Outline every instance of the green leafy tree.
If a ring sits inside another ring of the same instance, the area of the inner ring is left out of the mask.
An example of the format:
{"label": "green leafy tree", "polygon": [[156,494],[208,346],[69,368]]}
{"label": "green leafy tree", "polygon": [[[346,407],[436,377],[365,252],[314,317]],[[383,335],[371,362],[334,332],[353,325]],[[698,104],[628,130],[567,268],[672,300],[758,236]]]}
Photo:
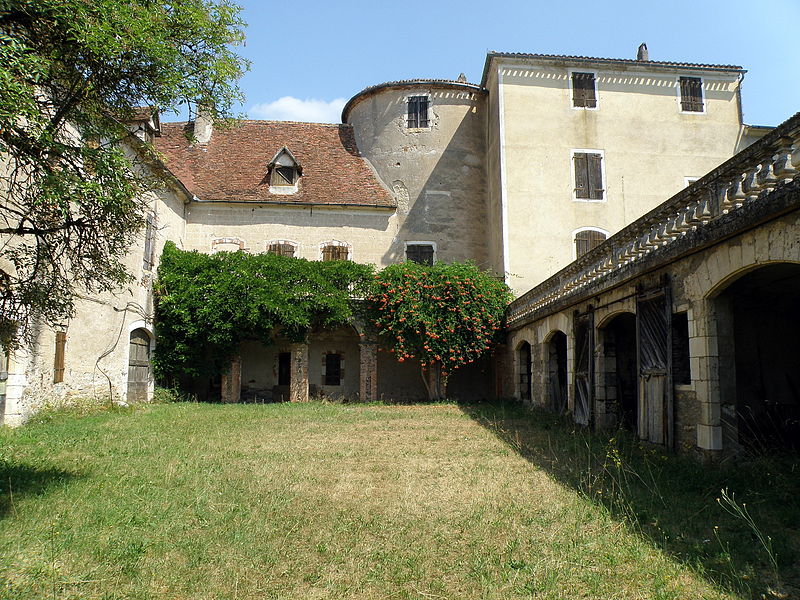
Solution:
{"label": "green leafy tree", "polygon": [[472,263],[440,263],[430,266],[407,262],[387,267],[376,276],[377,289],[371,300],[371,314],[383,342],[402,361],[414,358],[420,361],[429,399],[436,400],[445,397],[448,376],[458,367],[476,360],[489,350],[501,325],[506,307],[513,297],[508,287],[489,273],[481,271]]}
{"label": "green leafy tree", "polygon": [[236,81],[248,64],[231,49],[244,38],[238,7],[225,0],[0,0],[0,240],[0,320],[6,339],[36,319],[55,324],[73,314],[73,299],[77,291],[95,292],[114,289],[130,280],[121,260],[144,223],[144,193],[157,185],[137,161],[148,148],[134,140],[125,125],[140,106],[156,106],[169,111],[201,98],[219,118],[226,117],[240,96]]}
{"label": "green leafy tree", "polygon": [[156,287],[156,323],[159,339],[152,362],[156,376],[167,384],[176,385],[187,379],[216,374],[227,367],[242,341],[255,338],[269,345],[277,334],[292,340],[303,340],[310,329],[316,326],[329,327],[344,324],[354,317],[354,297],[363,297],[372,286],[373,267],[348,261],[316,261],[272,255],[222,252],[211,255],[178,250],[172,242],[167,242],[162,255]]}

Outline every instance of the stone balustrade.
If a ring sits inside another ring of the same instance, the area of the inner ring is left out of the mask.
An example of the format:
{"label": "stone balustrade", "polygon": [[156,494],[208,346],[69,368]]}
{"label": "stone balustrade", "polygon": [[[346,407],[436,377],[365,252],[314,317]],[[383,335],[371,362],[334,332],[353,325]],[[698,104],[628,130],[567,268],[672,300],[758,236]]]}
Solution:
{"label": "stone balustrade", "polygon": [[776,189],[800,178],[800,113],[797,113],[765,136],[656,208],[618,232],[607,240],[513,302],[508,309],[508,322],[511,326],[570,296],[577,295],[584,289],[622,267],[633,264],[718,219],[766,196]]}

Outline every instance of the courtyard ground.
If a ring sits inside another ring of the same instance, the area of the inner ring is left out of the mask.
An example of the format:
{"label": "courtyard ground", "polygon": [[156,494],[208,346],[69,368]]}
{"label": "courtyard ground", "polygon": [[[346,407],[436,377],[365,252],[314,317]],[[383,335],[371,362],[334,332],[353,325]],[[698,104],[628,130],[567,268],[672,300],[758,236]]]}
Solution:
{"label": "courtyard ground", "polygon": [[684,458],[667,458],[620,435],[610,438],[573,430],[562,420],[512,404],[354,405],[321,404],[223,405],[176,403],[83,414],[56,414],[16,430],[0,430],[0,598],[182,599],[329,598],[509,599],[514,598],[796,598],[800,467],[795,456],[707,470]]}

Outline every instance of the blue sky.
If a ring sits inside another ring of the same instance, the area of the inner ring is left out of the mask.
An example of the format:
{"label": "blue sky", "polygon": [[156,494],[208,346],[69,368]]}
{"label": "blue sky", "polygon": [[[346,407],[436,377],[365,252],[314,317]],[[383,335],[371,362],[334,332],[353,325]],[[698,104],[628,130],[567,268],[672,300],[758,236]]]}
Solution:
{"label": "blue sky", "polygon": [[246,46],[239,51],[252,61],[252,69],[241,82],[247,99],[241,110],[253,118],[338,122],[343,102],[365,87],[386,81],[411,78],[455,78],[463,71],[470,82],[479,82],[487,51],[570,54],[616,58],[634,58],[639,44],[646,41],[652,60],[737,64],[748,70],[743,85],[744,120],[751,124],[777,125],[800,109],[800,0],[697,0],[690,2],[641,0],[501,1],[493,4],[483,1],[446,2],[438,0],[410,2],[311,0],[288,2],[240,0],[248,26]]}

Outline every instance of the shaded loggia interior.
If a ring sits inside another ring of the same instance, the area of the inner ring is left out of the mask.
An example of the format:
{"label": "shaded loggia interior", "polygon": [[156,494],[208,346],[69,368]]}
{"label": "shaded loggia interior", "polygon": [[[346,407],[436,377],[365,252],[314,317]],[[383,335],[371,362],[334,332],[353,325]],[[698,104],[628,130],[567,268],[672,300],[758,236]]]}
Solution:
{"label": "shaded loggia interior", "polygon": [[798,315],[800,292],[800,265],[783,263],[764,266],[746,274],[728,286],[714,301],[717,327],[723,436],[726,444],[739,444],[750,450],[785,449],[800,449],[800,319]]}
{"label": "shaded loggia interior", "polygon": [[550,409],[559,413],[566,411],[567,406],[567,335],[560,331],[556,331],[551,337],[547,345],[548,351],[548,395],[550,402]]}
{"label": "shaded loggia interior", "polygon": [[630,431],[636,431],[638,398],[637,385],[636,317],[633,313],[621,313],[613,318],[602,330],[603,348],[605,363],[606,399],[615,401],[618,422],[621,426]]}

